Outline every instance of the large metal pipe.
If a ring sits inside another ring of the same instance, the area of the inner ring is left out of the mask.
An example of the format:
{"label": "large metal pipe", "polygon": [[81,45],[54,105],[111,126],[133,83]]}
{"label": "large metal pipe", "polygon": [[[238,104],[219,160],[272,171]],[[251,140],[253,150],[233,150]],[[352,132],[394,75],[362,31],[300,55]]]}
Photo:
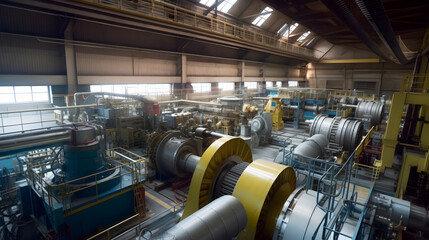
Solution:
{"label": "large metal pipe", "polygon": [[60,126],[62,127],[57,127],[46,129],[40,129],[32,130],[24,132],[18,132],[8,133],[0,135],[0,143],[9,139],[23,138],[26,137],[33,136],[50,133],[60,132],[64,131],[68,129],[66,126]]}
{"label": "large metal pipe", "polygon": [[397,59],[401,64],[405,64],[412,60],[407,58],[399,45],[398,41],[391,25],[388,17],[380,0],[355,0],[356,3],[361,10],[362,13],[380,38],[389,51],[393,53]]}
{"label": "large metal pipe", "polygon": [[121,94],[117,93],[101,92],[78,92],[74,94],[75,105],[76,104],[77,106],[78,102],[78,97],[84,95],[100,95],[115,96],[119,97],[130,98],[147,103],[155,103],[153,100],[148,98],[144,96],[138,95]]}
{"label": "large metal pipe", "polygon": [[386,54],[382,52],[378,45],[374,42],[365,30],[365,29],[360,23],[354,16],[349,9],[344,1],[340,0],[321,0],[326,6],[329,9],[347,26],[348,26],[353,33],[359,38],[376,54],[387,61],[392,61]]}
{"label": "large metal pipe", "polygon": [[69,143],[71,139],[70,130],[64,129],[61,131],[45,132],[39,132],[38,134],[28,135],[24,135],[22,138],[18,135],[13,138],[4,139],[0,141],[0,155],[4,156],[16,154],[23,152],[29,151],[34,149],[62,145]]}
{"label": "large metal pipe", "polygon": [[245,227],[247,223],[247,215],[244,207],[238,199],[230,195],[225,195],[213,201],[193,214],[181,221],[158,237],[152,239],[164,239],[187,240],[218,240],[231,239],[237,236]]}
{"label": "large metal pipe", "polygon": [[328,140],[325,135],[320,134],[316,134],[297,146],[294,151],[294,154],[299,156],[315,158],[321,157],[324,153],[325,149],[328,145]]}
{"label": "large metal pipe", "polygon": [[343,149],[349,151],[353,151],[360,142],[362,137],[363,131],[363,125],[361,121],[356,120],[352,120],[339,117],[331,118],[325,115],[318,115],[314,120],[310,128],[310,135],[321,134],[328,138],[329,142],[338,144],[338,145],[343,147]]}

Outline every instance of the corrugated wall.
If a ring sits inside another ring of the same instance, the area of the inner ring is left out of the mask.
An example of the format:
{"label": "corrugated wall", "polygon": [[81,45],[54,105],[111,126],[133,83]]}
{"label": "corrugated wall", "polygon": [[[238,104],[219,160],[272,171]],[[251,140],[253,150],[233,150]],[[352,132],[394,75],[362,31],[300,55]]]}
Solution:
{"label": "corrugated wall", "polygon": [[64,45],[54,44],[41,42],[34,38],[27,38],[4,35],[0,35],[0,74],[22,74],[45,75],[61,75],[66,73],[64,53]]}
{"label": "corrugated wall", "polygon": [[350,89],[364,90],[365,91],[377,94],[389,94],[398,90],[400,86],[403,77],[408,74],[412,73],[413,65],[399,65],[392,63],[370,63],[366,64],[308,64],[307,78],[311,87],[316,88]]}

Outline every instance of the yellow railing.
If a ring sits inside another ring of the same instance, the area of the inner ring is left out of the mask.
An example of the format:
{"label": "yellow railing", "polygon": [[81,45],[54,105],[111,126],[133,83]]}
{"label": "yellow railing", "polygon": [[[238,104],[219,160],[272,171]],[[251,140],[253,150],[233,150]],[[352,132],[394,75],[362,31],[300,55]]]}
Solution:
{"label": "yellow railing", "polygon": [[363,92],[358,91],[340,90],[327,90],[328,94],[328,96],[337,97],[353,97],[365,99],[372,100],[376,99],[374,94],[370,94]]}
{"label": "yellow railing", "polygon": [[272,48],[283,51],[285,53],[297,56],[315,59],[323,55],[323,52],[289,43],[285,39],[273,34],[269,35],[265,33],[258,32],[250,27],[245,28],[229,22],[194,12],[166,2],[153,0],[137,0],[133,1],[121,0],[74,0],[81,2],[130,14],[162,21],[186,27],[190,27],[207,32],[218,34],[250,43],[254,45],[259,45]]}
{"label": "yellow railing", "polygon": [[[113,154],[108,160],[116,160],[115,167],[66,182],[59,184],[48,183],[45,179],[47,171],[43,169],[49,169],[50,162],[33,166],[32,164],[28,163],[28,178],[30,183],[34,189],[48,204],[51,208],[57,203],[61,203],[63,206],[65,216],[70,215],[77,211],[73,209],[74,207],[71,200],[73,195],[84,190],[92,188],[95,189],[95,195],[92,196],[90,200],[100,201],[99,194],[99,185],[119,178],[119,192],[123,191],[125,187],[131,186],[129,184],[125,185],[123,182],[123,176],[127,175],[131,175],[132,185],[137,185],[142,182],[147,174],[147,170],[146,159],[124,149],[120,150],[128,152],[125,156],[133,156],[133,158],[137,160],[130,161],[127,157],[118,156],[114,150],[106,150],[108,154]],[[98,179],[102,174],[118,170],[118,174],[109,178]],[[89,183],[77,188],[78,183],[87,182]]]}
{"label": "yellow railing", "polygon": [[278,92],[279,97],[293,99],[291,98],[311,99],[326,99],[326,90],[324,89],[304,88],[279,88],[279,94]]}
{"label": "yellow railing", "polygon": [[407,75],[403,77],[400,88],[400,92],[413,92],[428,93],[429,91],[429,74],[414,74],[416,75],[410,74],[412,75]]}
{"label": "yellow railing", "polygon": [[[374,182],[378,179],[380,171],[380,166],[370,166],[358,163],[354,163],[353,168],[355,176],[356,175],[361,175],[367,177],[369,177],[370,181],[370,182]],[[364,174],[359,174],[362,172],[368,173],[368,175]]]}
{"label": "yellow railing", "polygon": [[363,150],[365,145],[368,144],[375,129],[374,125],[368,132],[365,137],[359,144],[356,148],[355,151],[355,159],[358,159],[360,156]]}

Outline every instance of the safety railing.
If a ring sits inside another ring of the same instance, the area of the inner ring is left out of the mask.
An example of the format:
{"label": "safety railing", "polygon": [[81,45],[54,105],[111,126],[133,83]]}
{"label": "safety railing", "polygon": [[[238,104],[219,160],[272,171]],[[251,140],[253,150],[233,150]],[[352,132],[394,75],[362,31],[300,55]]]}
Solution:
{"label": "safety railing", "polygon": [[369,94],[365,92],[359,91],[338,90],[337,90],[329,89],[327,90],[328,96],[337,97],[335,98],[348,97],[354,97],[364,99],[373,100],[375,99],[375,95],[373,94]]}
{"label": "safety railing", "polygon": [[[131,177],[132,181],[131,184],[135,185],[140,183],[145,179],[141,176],[144,176],[142,169],[146,164],[146,161],[143,157],[131,162],[126,159],[119,161],[118,155],[115,155],[115,159],[109,159],[108,162],[114,166],[106,170],[102,171],[59,184],[55,184],[47,181],[45,177],[53,171],[50,168],[51,162],[35,165],[29,163],[27,164],[28,172],[28,179],[33,188],[48,205],[52,208],[55,204],[61,203],[63,206],[65,216],[72,214],[72,211],[75,206],[71,198],[76,194],[80,193],[85,190],[91,190],[95,192],[88,200],[94,200],[96,201],[100,199],[99,189],[101,184],[119,180],[119,192],[130,185],[128,181],[125,182],[123,177],[127,175]],[[116,173],[107,178],[102,176],[110,173]]]}
{"label": "safety railing", "polygon": [[429,91],[429,74],[410,74],[412,75],[407,75],[403,77],[402,82],[401,80],[400,92],[413,92],[428,93]]}
{"label": "safety railing", "polygon": [[358,163],[354,163],[353,168],[353,176],[354,178],[363,179],[367,178],[371,184],[372,183],[373,183],[378,179],[380,171],[380,166],[370,166],[363,164]]}
{"label": "safety railing", "polygon": [[114,148],[106,150],[106,154],[111,158],[119,161],[126,164],[131,162],[132,163],[139,163],[139,172],[136,176],[140,177],[134,181],[139,182],[147,178],[148,172],[148,165],[145,158],[137,154],[123,148],[119,147],[116,148]]}
{"label": "safety railing", "polygon": [[[151,232],[166,228],[171,227],[170,225],[174,224],[179,217],[178,212],[182,210],[185,206],[185,202],[181,202],[163,211],[143,222],[133,227],[114,237],[113,239],[136,239],[134,238],[140,239],[144,230],[148,230]],[[156,225],[160,229],[147,229]],[[109,239],[111,238],[106,238]]]}
{"label": "safety railing", "polygon": [[364,149],[364,146],[368,144],[375,129],[374,125],[368,132],[365,137],[366,138],[362,139],[358,146],[356,147],[355,154],[355,158],[359,158],[361,154]]}
{"label": "safety railing", "polygon": [[151,0],[136,0],[132,1],[124,0],[75,0],[77,1],[91,4],[106,8],[113,9],[122,12],[143,17],[148,17],[183,26],[192,27],[197,29],[222,35],[248,42],[255,45],[256,44],[267,47],[274,48],[296,56],[300,56],[310,58],[314,58],[322,56],[323,52],[289,43],[283,39],[273,34],[272,36],[251,29],[247,29],[229,22],[194,12],[172,4],[161,1]]}

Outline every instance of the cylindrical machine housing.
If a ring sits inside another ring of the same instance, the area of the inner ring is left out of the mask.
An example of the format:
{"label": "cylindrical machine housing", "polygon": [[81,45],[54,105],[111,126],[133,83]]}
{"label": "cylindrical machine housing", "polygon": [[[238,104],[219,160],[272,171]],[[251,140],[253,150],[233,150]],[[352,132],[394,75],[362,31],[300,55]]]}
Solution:
{"label": "cylindrical machine housing", "polygon": [[352,120],[339,117],[331,118],[325,115],[318,115],[314,120],[310,128],[310,135],[321,134],[328,138],[329,142],[338,144],[344,148],[342,149],[349,151],[353,151],[361,141],[363,133],[363,122],[356,120]]}
{"label": "cylindrical machine housing", "polygon": [[154,239],[199,240],[218,240],[231,239],[235,237],[243,230],[247,223],[247,215],[244,207],[238,199],[230,195],[225,195],[213,201],[204,207],[180,222],[165,232],[158,238],[154,238]]}
{"label": "cylindrical machine housing", "polygon": [[375,125],[380,124],[383,118],[384,107],[383,103],[376,102],[372,101],[362,101],[358,103],[355,113],[355,117],[358,118],[368,117],[371,118],[371,125]]}
{"label": "cylindrical machine housing", "polygon": [[328,145],[328,140],[325,135],[320,134],[316,134],[297,146],[294,151],[294,154],[299,156],[315,158],[322,156],[324,153],[325,149]]}
{"label": "cylindrical machine housing", "polygon": [[87,126],[83,127],[72,129],[72,143],[64,146],[64,153],[66,172],[66,180],[68,181],[87,176],[98,172],[103,170],[104,165],[104,161],[100,158],[100,145],[97,139],[95,129],[92,127]]}
{"label": "cylindrical machine housing", "polygon": [[[299,240],[308,240],[312,239],[313,235],[316,231],[323,220],[325,213],[322,209],[317,206],[316,192],[312,190],[306,191],[302,188],[295,190],[289,197],[285,203],[279,217],[278,216],[273,238],[273,240],[286,240],[290,239]],[[322,228],[318,230],[316,237],[316,239],[321,239]]]}
{"label": "cylindrical machine housing", "polygon": [[198,152],[197,144],[193,139],[181,137],[180,132],[171,132],[164,137],[160,142],[157,148],[156,153],[156,165],[159,171],[165,176],[174,176],[183,177],[193,172],[199,160]]}

